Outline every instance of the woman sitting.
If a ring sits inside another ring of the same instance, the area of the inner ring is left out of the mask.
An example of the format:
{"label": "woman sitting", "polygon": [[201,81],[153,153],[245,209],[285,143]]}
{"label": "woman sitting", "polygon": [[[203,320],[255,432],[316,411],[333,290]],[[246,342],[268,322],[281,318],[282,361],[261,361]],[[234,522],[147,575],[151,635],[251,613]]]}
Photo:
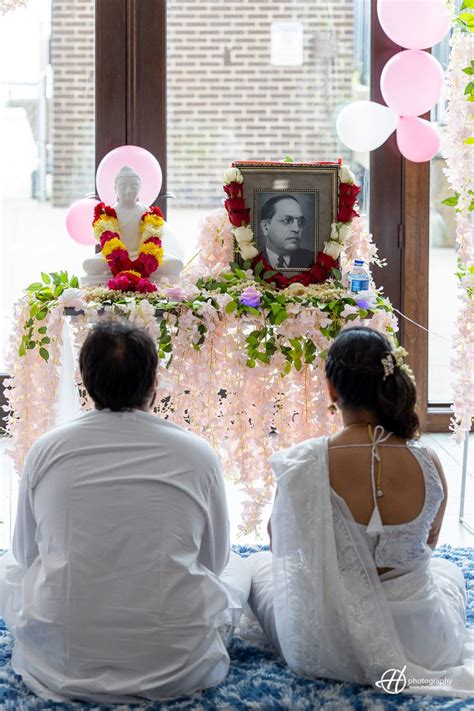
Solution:
{"label": "woman sitting", "polygon": [[461,571],[448,560],[430,557],[438,538],[446,505],[447,489],[440,462],[434,453],[414,441],[420,425],[415,411],[416,391],[407,367],[385,337],[369,328],[352,328],[341,333],[332,344],[325,363],[330,399],[340,408],[344,427],[334,436],[308,440],[276,454],[270,459],[278,487],[271,519],[272,551],[251,555],[252,575],[251,606],[265,631],[295,672],[312,677],[327,677],[350,682],[373,684],[395,694],[404,688],[421,693],[464,695],[473,694],[473,632],[466,629],[464,580]]}

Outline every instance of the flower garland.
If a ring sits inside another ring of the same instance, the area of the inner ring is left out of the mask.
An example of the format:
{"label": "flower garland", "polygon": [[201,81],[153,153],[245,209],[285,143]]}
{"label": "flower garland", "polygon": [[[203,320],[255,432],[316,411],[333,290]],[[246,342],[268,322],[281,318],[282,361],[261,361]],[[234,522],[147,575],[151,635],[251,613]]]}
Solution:
{"label": "flower garland", "polygon": [[164,221],[162,211],[157,207],[152,207],[142,215],[140,223],[140,230],[143,240],[139,247],[138,254],[136,260],[131,260],[125,243],[121,240],[117,215],[115,210],[101,202],[95,207],[93,226],[95,238],[100,242],[102,254],[106,260],[114,278],[108,282],[108,287],[113,290],[128,291],[137,291],[143,293],[156,291],[156,286],[147,278],[162,264],[163,252],[161,237]]}
{"label": "flower garland", "polygon": [[450,60],[446,78],[445,98],[449,101],[446,116],[446,134],[443,151],[447,162],[445,173],[456,196],[444,202],[456,207],[456,236],[458,268],[458,311],[451,358],[451,371],[457,375],[453,387],[453,418],[451,427],[458,442],[470,431],[474,414],[474,369],[467,364],[474,362],[474,260],[472,236],[472,212],[474,208],[474,189],[472,121],[472,105],[466,87],[466,75],[471,76],[474,71],[474,36],[456,27],[452,32]]}
{"label": "flower garland", "polygon": [[252,269],[256,275],[261,275],[264,280],[275,285],[279,288],[285,288],[291,284],[298,283],[306,286],[327,280],[338,266],[338,260],[346,240],[350,234],[350,222],[359,215],[354,209],[360,188],[354,184],[354,174],[345,166],[339,165],[340,176],[338,212],[336,222],[332,224],[329,239],[324,243],[323,250],[318,252],[315,262],[308,271],[303,271],[291,277],[286,277],[283,273],[275,271],[256,246],[254,234],[250,224],[250,208],[246,207],[243,195],[243,175],[237,167],[229,168],[224,175],[224,191],[228,197],[224,202],[230,222],[233,226],[232,232],[239,252],[244,261],[251,260]]}
{"label": "flower garland", "polygon": [[[325,354],[335,336],[346,327],[364,324],[386,333],[394,342],[398,324],[388,301],[375,292],[370,301],[360,300],[334,281],[304,287],[296,282],[282,290],[258,280],[251,272],[234,267],[221,275],[198,279],[195,283],[183,280],[169,287],[161,282],[154,294],[125,293],[103,287],[78,289],[76,277],[48,274],[22,297],[15,312],[18,326],[13,335],[6,396],[10,406],[8,428],[15,465],[18,472],[33,441],[53,425],[55,401],[59,392],[62,335],[67,336],[65,308],[73,308],[80,313],[70,320],[77,352],[98,315],[111,318],[125,317],[145,327],[156,342],[160,360],[158,414],[206,438],[222,457],[226,477],[239,483],[245,499],[242,521],[242,532],[254,532],[261,521],[264,506],[272,499],[273,485],[268,460],[273,451],[296,443],[305,438],[334,432],[340,420],[328,414],[328,399],[323,366]],[[207,227],[220,231],[221,220],[216,217]],[[28,335],[27,347],[22,350],[22,332]],[[56,288],[58,278],[64,288],[58,298]],[[79,391],[83,393],[79,371],[75,375]],[[91,403],[83,398],[82,408],[91,408]],[[48,359],[42,356],[43,349],[48,349]],[[156,320],[157,309],[163,317]]]}

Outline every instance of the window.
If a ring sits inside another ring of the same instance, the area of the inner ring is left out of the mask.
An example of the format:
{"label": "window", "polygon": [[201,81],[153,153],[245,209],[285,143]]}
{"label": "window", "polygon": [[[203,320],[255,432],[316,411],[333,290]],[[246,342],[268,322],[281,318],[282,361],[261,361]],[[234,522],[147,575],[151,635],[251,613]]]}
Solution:
{"label": "window", "polygon": [[186,235],[189,256],[192,251],[192,238],[199,218],[223,203],[222,174],[233,160],[280,160],[287,155],[298,161],[333,161],[340,157],[350,163],[362,188],[361,209],[367,210],[369,154],[353,154],[339,142],[335,128],[337,114],[344,104],[357,99],[369,99],[370,33],[370,3],[366,0],[355,3],[351,0],[282,2],[260,2],[227,4],[190,0],[170,0],[167,4],[167,118],[168,190],[177,197],[168,201],[168,218],[171,226],[180,234]]}
{"label": "window", "polygon": [[86,251],[68,237],[65,226],[66,209],[75,200],[94,192],[95,161],[94,112],[94,0],[30,0],[26,6],[6,15],[0,23],[0,63],[2,70],[0,101],[1,124],[0,207],[1,246],[0,371],[4,370],[8,337],[12,324],[12,308],[25,286],[38,279],[40,270],[47,272],[63,270],[79,274]]}

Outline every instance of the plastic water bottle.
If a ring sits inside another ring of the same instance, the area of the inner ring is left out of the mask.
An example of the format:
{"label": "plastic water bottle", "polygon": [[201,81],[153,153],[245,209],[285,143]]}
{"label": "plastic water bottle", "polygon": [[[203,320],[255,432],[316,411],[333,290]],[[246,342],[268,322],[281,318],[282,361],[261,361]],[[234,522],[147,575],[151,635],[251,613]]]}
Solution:
{"label": "plastic water bottle", "polygon": [[349,279],[350,291],[356,293],[360,291],[365,291],[369,289],[370,275],[364,264],[364,260],[355,258],[353,267],[349,275]]}

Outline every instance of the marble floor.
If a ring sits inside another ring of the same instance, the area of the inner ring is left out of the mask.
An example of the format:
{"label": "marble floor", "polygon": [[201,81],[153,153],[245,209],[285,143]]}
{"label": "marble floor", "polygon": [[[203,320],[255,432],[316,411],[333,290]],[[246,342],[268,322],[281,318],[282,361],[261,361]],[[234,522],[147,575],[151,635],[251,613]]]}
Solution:
{"label": "marble floor", "polygon": [[[455,443],[450,434],[428,434],[423,436],[422,441],[436,451],[442,463],[447,479],[449,492],[447,508],[440,537],[439,543],[455,546],[465,546],[474,547],[474,535],[459,523],[463,447]],[[9,547],[13,533],[17,499],[18,481],[6,452],[8,445],[8,439],[0,436],[0,549]],[[242,496],[235,484],[227,482],[226,487],[231,525],[232,542],[250,544],[267,542],[265,529],[270,510],[265,511],[263,519],[265,523],[256,534],[243,537],[238,534],[242,505]],[[470,451],[465,501],[465,518],[474,529],[474,475],[472,462],[473,456],[474,434],[470,434]]]}

